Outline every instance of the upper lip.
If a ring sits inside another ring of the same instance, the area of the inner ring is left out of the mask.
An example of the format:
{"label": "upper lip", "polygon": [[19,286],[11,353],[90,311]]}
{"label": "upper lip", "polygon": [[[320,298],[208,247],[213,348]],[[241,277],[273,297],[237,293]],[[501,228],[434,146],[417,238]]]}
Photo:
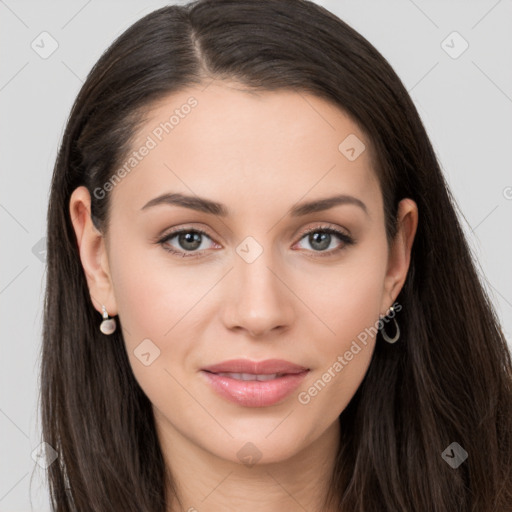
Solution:
{"label": "upper lip", "polygon": [[201,369],[213,373],[245,373],[257,375],[282,374],[298,374],[309,369],[285,360],[277,359],[271,359],[260,361],[253,361],[246,359],[235,359],[222,362]]}

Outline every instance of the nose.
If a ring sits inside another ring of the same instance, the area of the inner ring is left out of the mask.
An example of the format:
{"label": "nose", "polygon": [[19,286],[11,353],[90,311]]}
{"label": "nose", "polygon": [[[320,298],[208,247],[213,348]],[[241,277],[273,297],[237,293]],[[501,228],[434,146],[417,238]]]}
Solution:
{"label": "nose", "polygon": [[286,283],[287,279],[282,270],[273,262],[269,251],[265,251],[254,261],[249,263],[235,254],[234,269],[230,272],[229,289],[229,296],[223,311],[224,323],[228,329],[233,330],[245,331],[253,337],[261,337],[277,331],[283,331],[291,326],[294,318],[293,295]]}

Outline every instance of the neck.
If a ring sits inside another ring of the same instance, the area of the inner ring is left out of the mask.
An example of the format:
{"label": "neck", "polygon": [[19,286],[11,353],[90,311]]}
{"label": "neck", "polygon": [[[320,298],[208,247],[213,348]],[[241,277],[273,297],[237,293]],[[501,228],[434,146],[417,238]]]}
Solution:
{"label": "neck", "polygon": [[322,506],[327,495],[338,449],[340,436],[340,422],[336,421],[318,438],[301,451],[286,460],[265,464],[250,465],[221,458],[197,446],[167,423],[159,431],[159,437],[168,470],[172,477],[176,493],[170,493],[168,512],[197,512],[221,510],[227,512],[259,512],[263,509],[267,512],[305,512],[328,512]]}

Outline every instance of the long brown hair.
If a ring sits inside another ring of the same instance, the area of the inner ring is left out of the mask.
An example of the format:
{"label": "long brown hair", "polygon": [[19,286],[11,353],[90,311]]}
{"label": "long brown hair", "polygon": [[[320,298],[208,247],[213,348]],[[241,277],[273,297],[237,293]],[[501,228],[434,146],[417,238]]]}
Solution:
{"label": "long brown hair", "polygon": [[[108,181],[128,151],[133,137],[152,103],[191,84],[204,84],[213,79],[230,79],[261,92],[282,89],[309,92],[326,99],[347,113],[368,136],[383,196],[388,240],[393,240],[398,202],[411,197],[418,205],[419,219],[408,276],[396,301],[404,307],[397,317],[401,332],[400,342],[390,345],[379,338],[365,379],[340,417],[342,440],[326,504],[350,512],[472,511],[484,512],[512,510],[512,362],[505,336],[477,273],[475,262],[462,231],[454,202],[418,113],[403,84],[382,55],[365,38],[327,10],[308,0],[201,0],[182,6],[168,6],[150,13],[126,30],[106,51],[89,74],[72,108],[54,170],[47,218],[47,270],[41,374],[42,438],[58,452],[58,458],[47,470],[54,511],[166,511],[166,489],[174,490],[156,435],[151,404],[132,374],[120,328],[108,339],[98,329],[101,318],[91,301],[69,213],[69,200],[73,189],[84,184],[92,195],[91,215],[98,229],[107,231],[110,197],[98,198],[93,191]],[[440,455],[454,441],[468,453],[468,458],[454,469]]]}

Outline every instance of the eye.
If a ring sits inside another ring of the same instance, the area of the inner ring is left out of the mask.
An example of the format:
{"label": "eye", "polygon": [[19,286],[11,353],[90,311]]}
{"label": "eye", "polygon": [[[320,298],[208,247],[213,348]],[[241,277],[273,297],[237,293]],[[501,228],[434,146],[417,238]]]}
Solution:
{"label": "eye", "polygon": [[[301,237],[301,241],[304,240],[309,244],[313,252],[320,253],[314,256],[330,256],[344,249],[347,246],[352,245],[356,242],[351,236],[341,231],[328,226],[317,226],[302,233]],[[333,248],[332,246],[336,238],[342,242]]]}
{"label": "eye", "polygon": [[[168,234],[158,241],[167,252],[183,257],[195,257],[200,256],[202,251],[207,249],[208,247],[203,244],[205,237],[211,240],[211,239],[205,231],[194,228],[195,229],[188,228],[174,231]],[[176,239],[177,248],[169,243],[174,239]]]}
{"label": "eye", "polygon": [[[204,251],[209,248],[207,242],[205,245],[205,238],[213,242],[209,235],[203,230],[195,228],[185,228],[173,231],[157,241],[164,249],[172,254],[182,257],[200,257]],[[317,226],[303,232],[298,243],[304,240],[309,244],[312,252],[317,253],[315,256],[330,256],[344,249],[347,246],[352,245],[356,242],[351,236],[337,229],[327,226]],[[342,242],[333,248],[332,245],[336,238]],[[174,244],[170,243],[175,239]]]}

